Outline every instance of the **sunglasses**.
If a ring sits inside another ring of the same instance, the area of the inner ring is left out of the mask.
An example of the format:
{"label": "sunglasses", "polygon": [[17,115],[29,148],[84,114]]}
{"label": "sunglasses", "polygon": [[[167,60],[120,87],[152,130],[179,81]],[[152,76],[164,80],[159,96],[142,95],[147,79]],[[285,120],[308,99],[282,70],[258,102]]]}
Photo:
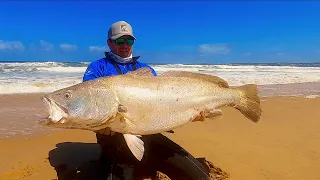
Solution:
{"label": "sunglasses", "polygon": [[128,46],[132,46],[134,43],[134,39],[129,39],[119,38],[115,40],[112,41],[115,43],[115,44],[120,46],[124,44],[125,42]]}

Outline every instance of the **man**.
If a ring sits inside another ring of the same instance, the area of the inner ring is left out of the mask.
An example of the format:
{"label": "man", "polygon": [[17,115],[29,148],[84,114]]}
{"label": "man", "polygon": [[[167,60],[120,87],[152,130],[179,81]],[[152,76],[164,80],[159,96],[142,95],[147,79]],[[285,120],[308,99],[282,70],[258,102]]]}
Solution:
{"label": "man", "polygon": [[[107,129],[96,132],[97,142],[100,144],[102,153],[100,159],[107,167],[104,171],[108,172],[108,177],[112,177],[112,179],[136,179],[145,176],[155,176],[157,170],[167,175],[172,179],[177,180],[182,179],[189,180],[209,179],[209,171],[203,167],[202,164],[193,157],[181,147],[173,142],[168,138],[161,134],[142,136],[145,146],[145,154],[140,163],[132,154],[126,144],[122,134],[111,132]],[[144,63],[137,61],[139,57],[133,57],[132,55],[133,45],[136,39],[133,33],[131,25],[124,21],[119,21],[113,24],[112,24],[108,32],[108,37],[107,41],[110,51],[105,53],[105,57],[91,63],[88,67],[83,77],[83,81],[92,80],[100,77],[117,75],[126,73],[144,67],[150,68],[155,77],[157,75],[153,68]]]}

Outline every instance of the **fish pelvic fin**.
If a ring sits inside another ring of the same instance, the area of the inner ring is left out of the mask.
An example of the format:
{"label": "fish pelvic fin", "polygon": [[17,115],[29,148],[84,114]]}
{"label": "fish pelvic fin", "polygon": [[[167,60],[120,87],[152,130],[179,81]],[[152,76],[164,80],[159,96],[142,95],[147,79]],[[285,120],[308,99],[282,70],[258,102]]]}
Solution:
{"label": "fish pelvic fin", "polygon": [[235,104],[235,108],[239,110],[241,113],[252,121],[254,122],[258,122],[260,119],[261,113],[262,111],[260,105],[260,99],[258,95],[258,92],[257,85],[253,84],[246,84],[235,89],[238,90],[240,93],[240,103],[236,105]]}
{"label": "fish pelvic fin", "polygon": [[125,140],[130,150],[135,157],[140,161],[142,160],[144,153],[144,143],[137,135],[127,134],[123,134]]}

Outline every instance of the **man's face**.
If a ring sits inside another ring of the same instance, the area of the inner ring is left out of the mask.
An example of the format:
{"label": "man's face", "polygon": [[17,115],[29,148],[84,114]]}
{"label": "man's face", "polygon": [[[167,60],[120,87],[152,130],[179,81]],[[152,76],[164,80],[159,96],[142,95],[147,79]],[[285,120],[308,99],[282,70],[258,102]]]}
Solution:
{"label": "man's face", "polygon": [[130,56],[132,52],[132,47],[134,40],[131,36],[125,35],[126,36],[121,36],[121,37],[113,41],[112,40],[108,40],[107,42],[109,47],[112,52],[121,57],[125,58]]}

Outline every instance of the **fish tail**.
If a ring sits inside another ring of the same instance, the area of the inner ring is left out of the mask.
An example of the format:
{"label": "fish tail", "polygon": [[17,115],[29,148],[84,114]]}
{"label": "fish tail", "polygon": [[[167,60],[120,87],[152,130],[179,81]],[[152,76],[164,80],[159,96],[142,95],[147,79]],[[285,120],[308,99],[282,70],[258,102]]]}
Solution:
{"label": "fish tail", "polygon": [[253,84],[246,84],[235,89],[239,91],[240,95],[240,100],[239,104],[236,104],[235,107],[237,109],[245,116],[254,122],[258,122],[260,118],[262,110],[261,111],[260,103],[260,99],[258,95],[258,92],[257,85]]}

